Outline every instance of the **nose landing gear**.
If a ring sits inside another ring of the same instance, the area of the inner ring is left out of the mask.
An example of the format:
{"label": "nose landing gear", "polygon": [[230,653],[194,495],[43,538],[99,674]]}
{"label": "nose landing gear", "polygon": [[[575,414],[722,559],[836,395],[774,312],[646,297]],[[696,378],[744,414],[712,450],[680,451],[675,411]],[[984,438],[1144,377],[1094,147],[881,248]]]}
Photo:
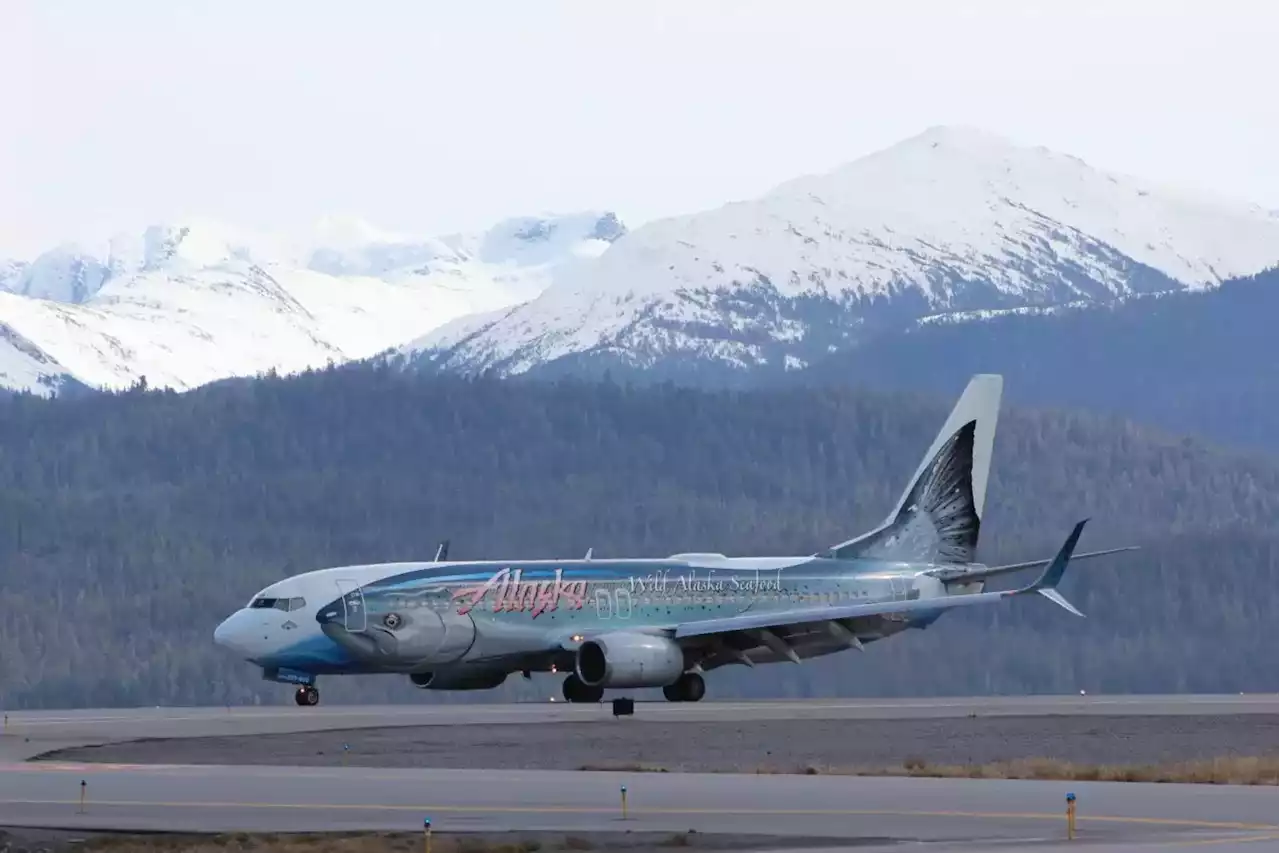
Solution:
{"label": "nose landing gear", "polygon": [[317,688],[313,685],[305,685],[297,688],[295,692],[295,703],[300,706],[314,706],[318,704],[319,700],[319,693]]}

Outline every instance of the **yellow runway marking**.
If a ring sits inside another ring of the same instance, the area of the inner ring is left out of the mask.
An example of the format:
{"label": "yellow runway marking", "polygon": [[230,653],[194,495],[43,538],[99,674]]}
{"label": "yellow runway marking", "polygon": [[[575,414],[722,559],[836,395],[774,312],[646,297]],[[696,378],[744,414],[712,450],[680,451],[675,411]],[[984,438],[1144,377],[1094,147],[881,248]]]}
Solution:
{"label": "yellow runway marking", "polygon": [[[617,806],[535,806],[403,804],[215,802],[193,801],[158,802],[117,800],[89,800],[88,809],[138,807],[165,808],[286,810],[403,811],[451,813],[529,814],[618,814]],[[1017,819],[1063,821],[1061,813],[1035,813],[900,810],[727,808],[668,807],[647,808],[629,808],[631,814],[668,815],[862,816],[933,817],[953,817],[987,819]],[[1091,815],[1079,818],[1080,824],[1093,823],[1136,824],[1275,832],[1280,827],[1265,824],[1168,818]],[[0,805],[78,805],[78,800],[0,799]]]}

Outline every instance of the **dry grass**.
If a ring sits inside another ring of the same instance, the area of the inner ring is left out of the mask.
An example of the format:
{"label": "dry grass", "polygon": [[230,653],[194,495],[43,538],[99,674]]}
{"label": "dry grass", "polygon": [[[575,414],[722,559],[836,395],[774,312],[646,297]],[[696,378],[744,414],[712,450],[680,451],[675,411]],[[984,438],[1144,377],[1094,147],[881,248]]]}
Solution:
{"label": "dry grass", "polygon": [[[277,833],[235,833],[209,836],[173,836],[169,835],[101,837],[90,840],[81,849],[103,853],[397,853],[420,853],[423,849],[422,835],[413,833],[295,834]],[[495,841],[478,838],[437,836],[432,839],[432,853],[552,853],[569,850],[590,850],[594,847],[589,841],[571,836],[549,843],[533,840]]]}
{"label": "dry grass", "polygon": [[[97,853],[421,853],[423,846],[422,836],[414,833],[325,833],[303,834],[275,833],[235,833],[218,835],[124,835],[95,837],[77,849]],[[592,851],[598,848],[590,839],[572,835],[561,836],[548,840],[496,840],[477,837],[436,835],[433,839],[432,853],[561,853],[565,851]],[[622,844],[619,849],[629,849],[638,846],[647,850],[694,847],[702,836],[692,830],[646,841],[636,840]],[[605,848],[612,848],[614,844],[606,843]]]}
{"label": "dry grass", "polygon": [[[1085,764],[1050,758],[1031,758],[1008,761],[961,765],[931,763],[921,759],[907,759],[901,766],[879,767],[844,767],[817,765],[794,767],[758,766],[747,771],[759,774],[893,776],[1036,780],[1145,782],[1249,785],[1276,785],[1280,772],[1280,763],[1275,755],[1260,757],[1222,757],[1210,759],[1154,764]],[[670,769],[654,765],[621,763],[584,765],[578,769],[586,771],[666,773]]]}
{"label": "dry grass", "polygon": [[[793,771],[810,775],[853,775],[1038,780],[1139,782],[1250,785],[1277,785],[1280,767],[1276,756],[1263,757],[1223,757],[1211,759],[1155,764],[1081,764],[1058,759],[1036,758],[968,765],[935,764],[918,759],[908,759],[900,767],[876,768],[842,768],[809,766]],[[763,769],[756,772],[780,772]]]}

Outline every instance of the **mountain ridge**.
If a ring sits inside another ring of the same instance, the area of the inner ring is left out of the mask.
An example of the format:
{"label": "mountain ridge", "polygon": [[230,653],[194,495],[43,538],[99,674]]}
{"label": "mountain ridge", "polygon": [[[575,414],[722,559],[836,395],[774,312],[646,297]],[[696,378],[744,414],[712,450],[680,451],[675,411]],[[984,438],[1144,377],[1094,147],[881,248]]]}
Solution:
{"label": "mountain ridge", "polygon": [[965,128],[935,128],[829,172],[787,181],[759,198],[644,224],[613,244],[596,262],[559,279],[532,301],[445,324],[390,356],[407,367],[514,374],[566,357],[611,353],[632,366],[650,366],[664,358],[691,358],[749,368],[792,361],[803,363],[853,342],[869,327],[941,312],[1055,304],[1070,300],[1108,301],[1127,294],[1204,287],[1276,264],[1280,219],[1274,211],[1093,169],[1077,158]]}
{"label": "mountain ridge", "polygon": [[1280,311],[1280,270],[1273,267],[1254,276],[1228,280],[1214,289],[1140,295],[1106,305],[1018,310],[955,322],[949,318],[921,323],[899,334],[884,334],[856,349],[844,351],[776,381],[821,386],[837,383],[884,390],[903,389],[939,394],[974,373],[996,371],[1005,375],[1009,404],[1087,410],[1098,414],[1122,417],[1176,434],[1198,436],[1220,446],[1250,447],[1274,454],[1278,429],[1277,399],[1280,371],[1270,350],[1275,341],[1275,318]]}
{"label": "mountain ridge", "polygon": [[761,196],[688,215],[657,219],[631,231],[607,211],[509,218],[478,234],[405,235],[339,216],[321,219],[310,236],[291,239],[196,219],[152,226],[93,246],[62,245],[30,261],[0,261],[0,387],[52,395],[77,385],[115,390],[139,382],[183,391],[213,381],[375,357],[409,370],[510,375],[613,365],[658,373],[717,369],[727,376],[796,371],[916,322],[956,322],[999,312],[1119,303],[1136,295],[1204,289],[1276,265],[1280,215],[1260,207],[1094,169],[1078,158],[967,127],[940,126],[826,172],[786,180]]}
{"label": "mountain ridge", "polygon": [[557,267],[586,261],[627,230],[613,213],[597,211],[569,215],[508,218],[481,234],[417,238],[383,232],[361,223],[322,221],[316,243],[290,242],[205,221],[150,226],[138,234],[117,235],[96,249],[65,243],[28,262],[7,262],[0,270],[0,387],[48,395],[73,382],[105,389],[127,387],[144,378],[153,386],[183,390],[223,378],[299,369],[367,357],[454,316],[518,302],[541,292]]}

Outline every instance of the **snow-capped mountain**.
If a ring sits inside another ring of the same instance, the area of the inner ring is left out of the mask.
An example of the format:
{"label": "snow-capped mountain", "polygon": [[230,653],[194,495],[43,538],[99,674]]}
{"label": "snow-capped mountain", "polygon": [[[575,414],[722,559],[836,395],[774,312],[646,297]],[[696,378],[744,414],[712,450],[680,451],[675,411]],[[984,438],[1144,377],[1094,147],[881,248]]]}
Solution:
{"label": "snow-capped mountain", "polygon": [[1276,264],[1280,223],[1274,210],[1166,188],[1141,179],[1100,171],[1070,156],[963,127],[938,127],[826,174],[795,179],[756,199],[646,224],[617,239],[596,261],[565,270],[546,291],[528,302],[454,320],[389,355],[400,364],[433,369],[519,373],[550,364],[618,364],[645,369],[660,364],[794,369],[885,326],[900,326],[929,315],[1075,303],[1108,302],[1130,294],[1210,287],[1229,277],[1250,274]]}
{"label": "snow-capped mountain", "polygon": [[94,246],[61,245],[32,260],[0,260],[0,387],[49,392],[72,380],[91,387],[122,388],[145,376],[149,385],[185,389],[226,377],[297,370],[380,355],[412,368],[514,373],[622,366],[648,371],[795,370],[882,332],[928,323],[958,322],[1013,310],[1108,304],[1139,294],[1204,288],[1278,264],[1278,213],[1101,171],[1073,157],[966,128],[938,127],[823,175],[799,177],[758,198],[627,230],[611,213],[511,218],[482,233],[427,237],[386,232],[359,220],[325,218],[303,239],[289,239],[198,221],[159,225]]}
{"label": "snow-capped mountain", "polygon": [[202,221],[149,227],[142,234],[117,236],[98,249],[63,245],[29,262],[0,261],[0,387],[50,393],[69,379],[98,388],[125,388],[144,376],[150,386],[185,389],[222,378],[276,371],[283,373],[368,357],[416,338],[452,318],[525,302],[544,290],[557,270],[593,259],[626,230],[613,214],[595,212],[565,216],[511,219],[481,234],[422,238],[383,232],[357,220],[323,219],[311,239],[288,241]]}
{"label": "snow-capped mountain", "polygon": [[31,297],[76,303],[82,302],[97,292],[109,274],[107,267],[82,248],[72,245],[65,245],[44,253],[32,263],[14,261],[0,262],[0,289]]}

